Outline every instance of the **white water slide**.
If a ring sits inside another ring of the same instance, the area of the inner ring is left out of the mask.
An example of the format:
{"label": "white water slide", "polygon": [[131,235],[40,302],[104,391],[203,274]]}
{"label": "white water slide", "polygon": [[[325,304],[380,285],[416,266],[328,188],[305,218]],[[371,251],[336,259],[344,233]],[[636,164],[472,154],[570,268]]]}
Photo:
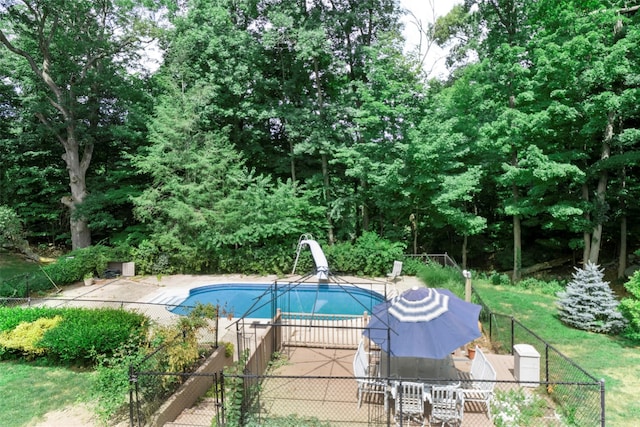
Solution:
{"label": "white water slide", "polygon": [[316,274],[319,281],[328,281],[329,271],[328,263],[324,253],[318,242],[305,236],[298,242],[298,247],[295,264],[294,263],[293,274],[295,270],[301,249],[308,246],[311,251],[316,267]]}

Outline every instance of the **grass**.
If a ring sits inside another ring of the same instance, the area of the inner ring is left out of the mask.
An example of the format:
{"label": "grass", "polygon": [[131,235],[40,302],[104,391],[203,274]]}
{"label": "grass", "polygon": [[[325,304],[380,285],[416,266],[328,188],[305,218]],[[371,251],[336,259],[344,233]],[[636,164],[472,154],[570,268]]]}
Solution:
{"label": "grass", "polygon": [[[0,397],[0,418],[3,427],[15,427],[27,425],[32,420],[41,418],[48,412],[74,403],[89,401],[90,395],[92,373],[74,371],[70,369],[58,367],[40,366],[33,364],[10,361],[2,361],[0,365]],[[17,275],[29,273],[38,270],[38,264],[30,262],[25,262],[24,258],[4,252],[0,252],[0,282],[13,278]]]}
{"label": "grass", "polygon": [[38,264],[34,262],[25,262],[25,258],[6,252],[0,251],[0,282],[6,280],[10,279],[18,275],[34,272],[39,270]]}
{"label": "grass", "polygon": [[2,372],[0,379],[0,417],[3,427],[17,427],[26,425],[32,420],[41,418],[49,411],[58,409],[71,404],[89,401],[92,374],[88,372],[77,372],[64,368],[35,366],[30,364],[13,362],[0,362],[0,368]]}
{"label": "grass", "polygon": [[637,398],[637,391],[640,387],[640,377],[637,373],[640,365],[640,346],[621,338],[579,330],[567,327],[556,317],[556,297],[522,289],[515,286],[493,285],[483,280],[474,280],[474,288],[483,300],[495,313],[511,315],[567,356],[596,378],[605,378],[606,396],[606,416],[607,426],[627,426],[632,419],[640,420],[640,402]]}

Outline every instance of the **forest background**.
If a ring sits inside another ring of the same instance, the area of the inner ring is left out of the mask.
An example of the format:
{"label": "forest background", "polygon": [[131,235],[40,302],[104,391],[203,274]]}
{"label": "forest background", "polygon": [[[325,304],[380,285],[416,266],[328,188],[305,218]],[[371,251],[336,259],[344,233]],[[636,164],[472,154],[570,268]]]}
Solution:
{"label": "forest background", "polygon": [[[423,23],[420,44],[406,52],[401,29],[402,12],[398,1],[119,0],[0,1],[0,216],[5,233],[18,220],[30,245],[76,249],[99,243],[134,252],[159,274],[183,271],[224,272],[255,258],[283,269],[301,234],[309,233],[328,246],[361,238],[401,242],[406,254],[448,252],[468,268],[510,270],[517,281],[526,265],[566,258],[572,266],[584,262],[615,264],[622,278],[631,252],[638,248],[638,166],[640,135],[640,13],[628,1],[469,0],[455,6],[446,16]],[[429,74],[428,51],[437,45],[448,48],[447,76]],[[162,52],[159,65],[150,69],[147,52],[154,45]]]}

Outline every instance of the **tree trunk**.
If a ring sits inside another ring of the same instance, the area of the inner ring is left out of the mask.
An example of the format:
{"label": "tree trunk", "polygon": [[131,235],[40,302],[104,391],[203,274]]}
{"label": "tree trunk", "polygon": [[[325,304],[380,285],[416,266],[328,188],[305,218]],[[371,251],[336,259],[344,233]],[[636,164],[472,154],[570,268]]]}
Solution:
{"label": "tree trunk", "polygon": [[468,236],[465,234],[463,238],[462,251],[462,268],[463,270],[467,270],[467,252]]}
{"label": "tree trunk", "polygon": [[76,206],[82,203],[87,196],[86,181],[86,172],[91,161],[93,150],[93,144],[86,144],[81,160],[79,156],[80,147],[75,136],[75,129],[72,124],[67,127],[67,138],[62,141],[66,153],[62,156],[66,163],[69,177],[71,196],[64,196],[61,201],[69,209],[70,219],[70,228],[72,244],[73,249],[83,248],[91,245],[91,233],[88,225],[88,221],[84,218],[80,218],[75,214]]}
{"label": "tree trunk", "polygon": [[[598,210],[597,223],[592,231],[591,242],[591,249],[589,255],[589,260],[594,264],[598,265],[599,255],[601,245],[603,224],[605,213],[605,208],[606,194],[608,179],[608,174],[606,170],[601,170],[596,195],[596,207]],[[615,112],[609,112],[602,147],[601,160],[607,160],[610,156],[610,144],[613,138],[613,124],[615,116]]]}
{"label": "tree trunk", "polygon": [[514,245],[513,250],[514,264],[513,269],[512,280],[514,283],[520,281],[521,277],[522,256],[521,239],[521,218],[517,215],[513,215],[513,229]]}
{"label": "tree trunk", "polygon": [[[66,134],[55,124],[58,118],[48,117],[39,112],[35,114],[40,122],[54,134],[63,147],[65,152],[62,157],[68,170],[71,195],[63,197],[61,201],[69,209],[70,219],[70,231],[73,250],[91,245],[91,235],[87,220],[83,218],[77,218],[75,214],[76,206],[82,203],[87,194],[86,187],[86,172],[90,164],[93,151],[93,143],[87,142],[84,146],[82,157],[80,159],[80,146],[76,134],[76,124],[78,120],[74,110],[78,105],[74,83],[76,77],[81,80],[89,69],[96,66],[101,55],[87,58],[86,62],[81,71],[80,76],[72,76],[68,83],[58,85],[50,73],[51,65],[54,61],[50,56],[49,44],[52,40],[44,35],[40,27],[39,39],[40,43],[39,49],[43,57],[41,65],[28,52],[14,46],[1,30],[0,33],[0,42],[16,55],[26,59],[35,75],[46,85],[50,92],[48,99],[50,104],[57,112],[65,127]],[[45,25],[43,20],[40,24]]]}
{"label": "tree trunk", "polygon": [[335,242],[334,228],[331,216],[331,209],[329,201],[329,188],[330,183],[328,171],[328,160],[326,154],[321,154],[322,168],[322,172],[324,183],[324,197],[326,205],[326,215],[328,226],[328,244],[332,246]]}
{"label": "tree trunk", "polygon": [[[585,230],[583,233],[583,239],[584,247],[583,245],[582,265],[585,266],[587,265],[589,258],[590,249],[591,243],[591,238],[590,233]],[[585,182],[582,186],[582,196],[585,203],[588,204],[590,198],[589,195],[589,190],[588,186]],[[588,211],[585,210],[584,217],[588,224],[590,220],[590,216]]]}
{"label": "tree trunk", "polygon": [[[520,281],[521,277],[522,259],[521,225],[521,217],[518,215],[513,215],[513,269],[512,280],[514,283]],[[519,191],[517,185],[513,183],[512,188],[512,192],[514,203],[517,206],[519,199]],[[518,164],[518,150],[514,147],[513,150],[511,163],[515,168]],[[514,109],[514,104],[513,97],[510,97],[510,107]]]}
{"label": "tree trunk", "polygon": [[409,219],[411,226],[412,233],[413,247],[413,255],[417,255],[417,221],[415,215],[416,214],[411,213]]}
{"label": "tree trunk", "polygon": [[[334,228],[331,216],[331,210],[329,192],[330,194],[330,185],[328,161],[328,157],[327,153],[323,152],[321,154],[322,172],[324,187],[324,197],[327,211],[326,215],[328,226],[328,241],[329,245],[333,245],[335,242]],[[315,78],[318,108],[321,117],[323,114],[323,99],[319,74],[319,66],[317,57],[313,58]]]}
{"label": "tree trunk", "polygon": [[294,147],[293,143],[289,137],[290,160],[290,166],[291,178],[294,185],[296,185],[296,173],[295,162]]}
{"label": "tree trunk", "polygon": [[[626,217],[627,208],[626,197],[621,197],[621,208],[622,214],[620,220],[620,243],[619,252],[618,271],[617,278],[621,279],[625,277],[625,273],[627,260],[627,215]],[[623,195],[626,191],[626,169],[624,166],[621,171],[621,186]]]}
{"label": "tree trunk", "polygon": [[626,264],[627,256],[627,217],[623,215],[620,221],[620,250],[618,266],[618,271],[617,276],[619,279],[625,277]]}
{"label": "tree trunk", "polygon": [[[370,227],[370,218],[368,206],[366,200],[363,200],[361,207],[361,215],[362,221],[361,225],[363,231],[368,231]],[[360,179],[360,188],[361,194],[366,195],[367,193],[367,187],[368,187],[367,183],[364,179]],[[357,190],[356,193],[357,195]]]}

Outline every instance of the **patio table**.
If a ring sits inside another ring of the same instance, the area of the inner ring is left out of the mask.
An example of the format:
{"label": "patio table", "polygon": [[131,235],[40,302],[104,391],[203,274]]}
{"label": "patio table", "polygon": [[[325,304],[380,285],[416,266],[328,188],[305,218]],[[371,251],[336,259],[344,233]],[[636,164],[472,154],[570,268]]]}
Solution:
{"label": "patio table", "polygon": [[[401,382],[417,382],[424,383],[423,400],[431,402],[431,387],[435,385],[440,386],[458,387],[462,384],[458,378],[458,372],[455,366],[452,355],[449,355],[442,359],[418,358],[398,358],[392,357],[390,362],[391,374],[387,376],[391,378],[390,385],[390,395],[395,399],[398,387]],[[384,378],[388,368],[386,354],[382,352],[380,369]]]}

